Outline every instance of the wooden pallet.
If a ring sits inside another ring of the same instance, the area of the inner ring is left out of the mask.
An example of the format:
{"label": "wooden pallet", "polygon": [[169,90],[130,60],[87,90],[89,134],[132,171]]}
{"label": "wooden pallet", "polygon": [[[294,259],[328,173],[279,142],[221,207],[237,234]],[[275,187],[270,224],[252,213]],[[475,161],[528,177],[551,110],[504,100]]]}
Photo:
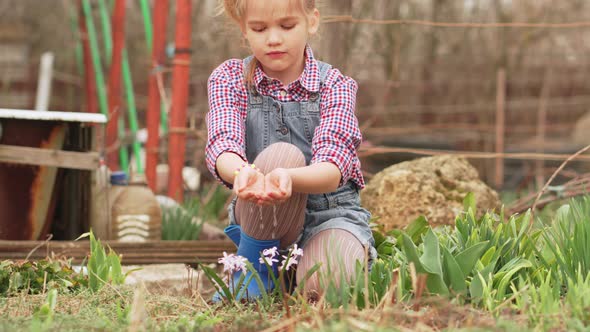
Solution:
{"label": "wooden pallet", "polygon": [[[122,263],[126,265],[178,263],[193,264],[198,262],[205,263],[216,263],[218,259],[223,256],[223,252],[235,252],[236,248],[232,242],[225,240],[211,240],[207,241],[151,241],[138,243],[111,241],[103,241],[102,244],[109,247],[122,257]],[[72,258],[73,263],[79,263],[88,257],[90,250],[90,245],[88,241],[12,241],[0,240],[0,260],[21,260],[25,259],[36,260],[54,256]]]}

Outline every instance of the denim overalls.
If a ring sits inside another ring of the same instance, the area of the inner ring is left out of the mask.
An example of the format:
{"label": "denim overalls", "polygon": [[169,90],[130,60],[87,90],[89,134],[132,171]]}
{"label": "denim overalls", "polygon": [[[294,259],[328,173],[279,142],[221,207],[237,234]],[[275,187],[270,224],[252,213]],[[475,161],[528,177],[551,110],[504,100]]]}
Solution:
{"label": "denim overalls", "polygon": [[[320,100],[321,96],[319,92],[312,92],[308,101],[295,102],[280,102],[269,96],[262,96],[253,88],[248,91],[248,100],[246,124],[246,150],[247,160],[252,163],[261,151],[273,143],[282,142],[290,143],[297,146],[303,153],[308,166],[312,156],[311,144],[314,132],[320,121]],[[334,192],[325,194],[312,194],[308,195],[303,231],[297,242],[300,247],[304,248],[307,241],[321,231],[329,229],[341,229],[351,232],[363,245],[368,247],[369,259],[373,260],[376,256],[373,236],[368,224],[370,217],[370,213],[360,206],[360,199],[358,189],[355,183],[349,181]],[[331,65],[318,61],[320,73],[320,84],[323,85]],[[235,199],[229,207],[230,224],[236,224],[234,212]],[[244,68],[247,68],[252,56],[244,60]]]}

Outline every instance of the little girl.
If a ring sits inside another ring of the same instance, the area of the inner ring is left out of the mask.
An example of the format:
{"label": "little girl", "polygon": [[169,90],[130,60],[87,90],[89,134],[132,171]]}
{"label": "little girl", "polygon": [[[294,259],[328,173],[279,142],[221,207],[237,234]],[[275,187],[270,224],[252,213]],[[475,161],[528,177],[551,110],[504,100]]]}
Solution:
{"label": "little girl", "polygon": [[[208,140],[206,148],[207,166],[216,177],[233,190],[237,197],[229,207],[230,224],[225,233],[238,245],[237,254],[247,258],[257,269],[265,285],[274,286],[264,277],[268,275],[267,267],[259,263],[261,251],[274,247],[285,249],[296,243],[305,250],[296,272],[297,282],[301,281],[309,269],[319,262],[321,275],[330,275],[338,282],[342,274],[349,280],[354,278],[356,262],[375,258],[374,241],[368,223],[371,214],[360,206],[359,190],[365,186],[356,150],[361,142],[361,134],[354,114],[357,83],[328,64],[316,60],[307,40],[318,31],[320,16],[314,0],[223,0],[223,9],[238,25],[253,54],[244,60],[234,59],[228,60],[215,69],[208,81],[209,112],[207,116]],[[316,274],[305,283],[305,292],[311,296],[320,295],[322,286]],[[246,293],[251,299],[261,294],[256,283],[251,282]]]}

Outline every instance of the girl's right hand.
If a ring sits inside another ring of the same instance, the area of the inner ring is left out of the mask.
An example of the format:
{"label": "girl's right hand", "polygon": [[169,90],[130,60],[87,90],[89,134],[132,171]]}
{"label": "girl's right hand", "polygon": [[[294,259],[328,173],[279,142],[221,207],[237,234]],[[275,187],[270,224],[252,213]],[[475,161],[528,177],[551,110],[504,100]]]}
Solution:
{"label": "girl's right hand", "polygon": [[234,184],[233,189],[238,198],[248,201],[257,202],[264,193],[264,181],[265,177],[261,172],[256,169],[249,167],[243,167],[234,178]]}

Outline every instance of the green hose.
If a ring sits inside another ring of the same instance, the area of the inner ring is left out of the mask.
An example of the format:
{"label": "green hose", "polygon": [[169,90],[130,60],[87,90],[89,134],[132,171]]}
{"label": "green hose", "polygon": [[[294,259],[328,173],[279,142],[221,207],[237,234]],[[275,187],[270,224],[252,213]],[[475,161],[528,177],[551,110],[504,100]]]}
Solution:
{"label": "green hose", "polygon": [[146,42],[147,49],[149,54],[151,54],[153,45],[153,32],[151,16],[150,12],[150,8],[148,0],[140,0],[140,5],[142,13],[144,20],[144,26]]}
{"label": "green hose", "polygon": [[162,100],[161,99],[161,103],[160,123],[160,129],[163,135],[166,135],[168,130],[168,120],[165,102]]}
{"label": "green hose", "polygon": [[99,106],[101,113],[108,117],[108,103],[105,86],[102,66],[98,49],[97,36],[91,11],[89,0],[82,0],[83,11],[85,16],[90,47],[93,66],[95,73],[96,85],[98,96]]}
{"label": "green hose", "polygon": [[137,114],[136,106],[135,101],[133,90],[133,86],[129,64],[127,50],[123,48],[123,58],[122,67],[124,84],[126,92],[127,101],[127,105],[129,113],[129,126],[132,133],[134,139],[132,144],[136,162],[137,174],[143,174],[144,171],[142,165],[140,155],[141,146],[140,145],[136,138],[136,135],[138,131]]}
{"label": "green hose", "polygon": [[70,13],[70,23],[73,34],[74,32],[74,37],[76,41],[76,46],[74,52],[76,62],[76,66],[79,74],[82,75],[84,74],[83,53],[82,43],[79,31],[79,23],[78,16],[75,10],[71,9],[69,15]]}
{"label": "green hose", "polygon": [[112,12],[107,8],[107,4],[102,0],[98,1],[100,12],[100,18],[101,16],[103,35],[104,49],[107,67],[109,67],[111,62],[113,45],[112,44],[112,31],[110,21],[109,13]]}
{"label": "green hose", "polygon": [[[119,161],[121,170],[123,170],[128,176],[129,174],[129,158],[126,147],[125,145],[121,143],[119,150]],[[120,116],[118,118],[118,132],[119,138],[121,138],[125,137],[125,127],[124,118]]]}

